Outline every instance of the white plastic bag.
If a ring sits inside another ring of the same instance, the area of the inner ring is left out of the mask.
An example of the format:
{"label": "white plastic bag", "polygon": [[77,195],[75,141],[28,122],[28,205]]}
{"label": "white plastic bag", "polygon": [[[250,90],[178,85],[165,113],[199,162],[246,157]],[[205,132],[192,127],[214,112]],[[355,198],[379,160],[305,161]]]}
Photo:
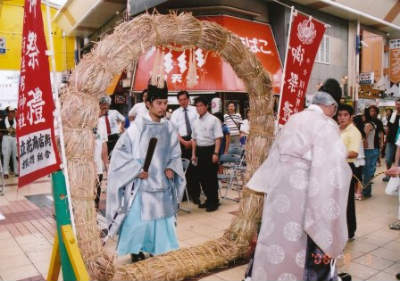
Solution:
{"label": "white plastic bag", "polygon": [[390,179],[386,186],[385,193],[388,195],[390,195],[394,196],[398,195],[400,183],[400,177],[390,177]]}

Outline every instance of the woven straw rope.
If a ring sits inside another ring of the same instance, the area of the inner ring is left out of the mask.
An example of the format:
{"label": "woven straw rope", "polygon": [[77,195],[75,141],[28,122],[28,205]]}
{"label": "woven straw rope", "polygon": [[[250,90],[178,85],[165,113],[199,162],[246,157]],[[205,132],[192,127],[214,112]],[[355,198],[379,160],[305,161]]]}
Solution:
{"label": "woven straw rope", "polygon": [[[181,45],[185,48],[196,46],[207,51],[213,51],[221,55],[223,59],[231,64],[236,73],[244,82],[249,94],[251,109],[256,114],[249,114],[253,132],[257,132],[257,137],[253,137],[251,132],[248,139],[248,156],[246,178],[250,176],[265,158],[273,137],[273,128],[271,82],[269,77],[258,60],[241,42],[238,37],[215,23],[199,21],[189,13],[164,15],[154,14],[143,14],[129,22],[125,22],[116,27],[113,34],[107,35],[89,54],[85,55],[71,76],[71,81],[63,99],[62,119],[65,125],[64,132],[71,148],[88,141],[79,137],[79,130],[93,129],[98,117],[98,104],[90,99],[104,95],[105,90],[114,75],[123,71],[129,64],[152,46],[165,45]],[[71,185],[72,202],[77,226],[79,246],[92,279],[105,280],[181,280],[227,264],[246,255],[250,241],[256,230],[261,217],[263,195],[244,188],[240,204],[239,214],[221,238],[206,242],[196,247],[185,248],[132,264],[121,266],[114,263],[115,253],[106,253],[101,243],[99,230],[96,225],[96,214],[92,197],[95,187],[95,169],[88,168],[86,177],[81,177],[81,182]],[[66,158],[76,164],[69,165],[69,178],[76,178],[82,171],[80,160],[93,165],[93,151],[89,145],[87,151],[81,155],[81,160],[76,159],[76,153],[68,153]],[[82,192],[82,187],[87,188],[86,192]],[[73,103],[67,101],[74,99]]]}

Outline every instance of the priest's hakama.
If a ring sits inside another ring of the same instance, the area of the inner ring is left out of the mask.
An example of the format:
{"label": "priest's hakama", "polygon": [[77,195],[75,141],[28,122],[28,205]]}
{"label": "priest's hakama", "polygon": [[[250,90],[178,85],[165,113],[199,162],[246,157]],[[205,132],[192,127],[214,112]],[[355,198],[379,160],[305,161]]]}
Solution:
{"label": "priest's hakama", "polygon": [[[169,121],[153,122],[149,115],[138,117],[120,138],[113,151],[110,166],[108,182],[106,215],[109,223],[113,220],[113,215],[120,208],[126,206],[126,217],[121,226],[117,249],[118,255],[135,254],[142,252],[147,252],[151,254],[159,254],[179,248],[175,230],[175,217],[179,203],[182,198],[185,185],[185,180],[182,167],[181,152],[176,129]],[[154,137],[158,140],[149,169],[147,179],[137,178],[142,170],[150,139]],[[170,180],[165,175],[165,169],[171,169],[174,173],[174,178]],[[132,195],[133,199],[131,206],[127,203]],[[133,187],[132,192],[125,192]]]}

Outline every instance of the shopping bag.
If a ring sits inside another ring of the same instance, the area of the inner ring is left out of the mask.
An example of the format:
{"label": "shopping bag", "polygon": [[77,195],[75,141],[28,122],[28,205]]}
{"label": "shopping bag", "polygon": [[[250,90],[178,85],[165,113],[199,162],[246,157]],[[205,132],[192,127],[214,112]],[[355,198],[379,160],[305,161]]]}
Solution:
{"label": "shopping bag", "polygon": [[389,195],[395,196],[398,195],[400,182],[400,177],[390,177],[390,178],[386,186],[385,191],[386,194]]}

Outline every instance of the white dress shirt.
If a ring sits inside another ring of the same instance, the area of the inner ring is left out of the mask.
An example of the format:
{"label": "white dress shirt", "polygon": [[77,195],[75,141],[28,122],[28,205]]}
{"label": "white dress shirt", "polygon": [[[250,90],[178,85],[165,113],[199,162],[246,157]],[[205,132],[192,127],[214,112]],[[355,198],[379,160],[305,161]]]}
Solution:
{"label": "white dress shirt", "polygon": [[103,165],[102,156],[102,144],[108,141],[107,131],[106,130],[105,123],[103,122],[99,119],[97,125],[95,137],[95,146],[94,159],[97,169],[97,174],[103,174],[103,169],[104,169]]}
{"label": "white dress shirt", "polygon": [[248,135],[249,135],[250,126],[249,121],[248,119],[244,119],[240,127],[240,132],[245,134]]}
{"label": "white dress shirt", "polygon": [[200,117],[194,122],[192,137],[196,142],[197,146],[210,146],[215,145],[216,138],[222,138],[223,136],[222,126],[219,119],[213,115],[207,112],[201,117]]}
{"label": "white dress shirt", "polygon": [[[174,111],[171,116],[170,120],[174,126],[178,129],[178,132],[181,137],[185,137],[188,136],[186,125],[184,108],[180,107]],[[187,107],[187,111],[189,122],[193,133],[193,127],[194,123],[199,117],[198,113],[197,112],[196,107],[189,105]]]}
{"label": "white dress shirt", "polygon": [[[108,110],[108,117],[110,125],[110,129],[111,131],[110,135],[115,134],[119,134],[120,132],[120,127],[119,122],[125,122],[125,117],[120,113],[116,110],[110,110],[112,109]],[[106,129],[107,130],[106,120],[104,115],[100,117],[101,122],[103,122]]]}
{"label": "white dress shirt", "polygon": [[128,113],[128,116],[131,116],[135,118],[140,115],[143,116],[147,114],[148,113],[148,109],[146,107],[144,102],[139,102],[141,103],[136,103],[130,110]]}

